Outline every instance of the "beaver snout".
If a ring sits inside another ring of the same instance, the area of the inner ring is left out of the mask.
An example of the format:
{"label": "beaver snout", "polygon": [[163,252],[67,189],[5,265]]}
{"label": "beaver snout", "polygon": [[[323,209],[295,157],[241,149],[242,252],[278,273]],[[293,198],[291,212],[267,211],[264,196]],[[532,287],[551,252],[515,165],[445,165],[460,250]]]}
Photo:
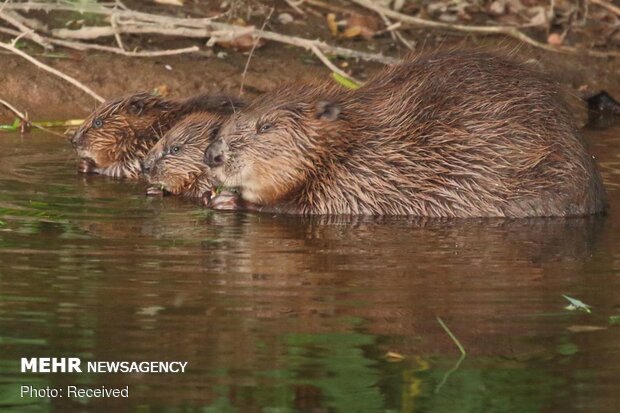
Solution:
{"label": "beaver snout", "polygon": [[214,168],[220,166],[224,164],[226,160],[226,156],[225,154],[227,147],[225,143],[222,139],[218,139],[210,144],[207,148],[205,152],[204,158],[204,162],[210,167]]}
{"label": "beaver snout", "polygon": [[82,133],[79,131],[78,131],[71,137],[70,142],[71,144],[74,149],[78,149],[77,148],[82,137]]}
{"label": "beaver snout", "polygon": [[151,162],[145,161],[141,161],[140,164],[141,168],[141,172],[144,174],[148,174],[150,172],[151,168]]}

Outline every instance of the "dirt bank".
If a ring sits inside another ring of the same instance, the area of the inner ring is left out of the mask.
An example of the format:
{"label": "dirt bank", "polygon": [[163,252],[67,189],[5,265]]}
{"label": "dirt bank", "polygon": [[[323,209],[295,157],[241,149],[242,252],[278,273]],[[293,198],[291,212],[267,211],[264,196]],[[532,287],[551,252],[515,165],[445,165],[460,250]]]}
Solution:
{"label": "dirt bank", "polygon": [[[126,57],[102,52],[78,52],[57,47],[53,56],[43,55],[40,47],[28,42],[24,46],[26,51],[47,64],[81,81],[103,97],[108,98],[134,91],[164,87],[173,96],[183,96],[202,90],[220,90],[238,92],[244,69],[249,55],[218,47],[207,48],[201,39],[172,40],[155,36],[128,36],[125,41],[132,47],[139,45],[142,50],[156,47],[160,49],[196,45],[205,51],[198,54],[151,58]],[[620,96],[620,66],[618,59],[556,53],[533,48],[502,37],[478,37],[459,34],[416,29],[407,29],[400,32],[417,45],[416,52],[441,47],[499,46],[503,50],[513,50],[539,62],[541,69],[548,72],[578,95],[603,89],[615,96]],[[0,56],[1,98],[28,112],[32,120],[55,120],[83,117],[96,106],[97,101],[68,83],[40,69],[23,59],[8,52],[2,52]],[[268,90],[283,81],[293,81],[317,77],[327,78],[331,73],[316,57],[302,49],[271,42],[256,50],[251,60],[245,81],[245,90],[249,96]],[[291,24],[274,27],[280,32],[310,38],[319,38],[345,47],[392,56],[404,56],[408,51],[400,42],[394,41],[387,34],[368,40],[338,40],[331,36],[323,16],[313,14]],[[334,63],[361,80],[380,68],[380,64],[371,64],[354,60],[335,59]],[[0,122],[5,123],[14,120],[13,114],[0,107]],[[0,41],[9,41],[11,37],[0,33]],[[113,44],[113,40],[105,39],[103,44]]]}

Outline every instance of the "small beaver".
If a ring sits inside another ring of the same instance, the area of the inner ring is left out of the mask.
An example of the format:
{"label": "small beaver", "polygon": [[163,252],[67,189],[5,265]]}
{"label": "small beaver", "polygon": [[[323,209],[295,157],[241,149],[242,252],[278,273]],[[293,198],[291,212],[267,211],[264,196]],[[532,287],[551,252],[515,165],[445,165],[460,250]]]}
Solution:
{"label": "small beaver", "polygon": [[[381,71],[358,90],[342,91],[328,85],[286,85],[260,97],[224,123],[218,139],[209,145],[204,157],[219,184],[237,188],[246,207],[266,211],[302,214],[399,215],[437,217],[493,217],[572,216],[599,213],[606,207],[604,189],[593,159],[589,156],[556,84],[523,64],[482,51],[448,51],[413,57]],[[225,209],[231,205],[215,198],[209,204]]]}
{"label": "small beaver", "polygon": [[203,162],[203,154],[210,141],[213,141],[224,118],[209,112],[202,112],[189,115],[172,127],[164,136],[149,152],[143,161],[143,172],[151,185],[147,190],[147,195],[162,195],[166,193],[191,197],[200,197],[207,192],[210,196],[212,186],[211,181],[212,177],[209,169]]}
{"label": "small beaver", "polygon": [[230,113],[244,104],[238,99],[230,96],[207,94],[199,95],[183,100],[166,99],[144,92],[107,101],[91,114],[73,136],[71,142],[81,159],[78,166],[78,171],[84,173],[95,173],[120,178],[137,178],[140,173],[140,163],[151,147],[177,122],[189,113],[198,112]]}

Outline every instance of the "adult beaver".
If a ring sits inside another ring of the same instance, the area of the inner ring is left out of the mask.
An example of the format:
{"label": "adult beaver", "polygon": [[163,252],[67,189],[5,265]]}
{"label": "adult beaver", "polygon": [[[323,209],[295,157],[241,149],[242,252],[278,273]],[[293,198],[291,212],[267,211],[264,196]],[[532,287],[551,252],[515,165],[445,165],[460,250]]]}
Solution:
{"label": "adult beaver", "polygon": [[203,162],[204,152],[210,141],[214,139],[223,120],[222,117],[209,112],[201,112],[189,115],[172,127],[164,136],[149,152],[143,162],[143,172],[151,185],[147,189],[147,195],[162,195],[166,193],[191,197],[200,197],[205,193],[211,194],[212,185],[211,181],[212,177],[209,169]]}
{"label": "adult beaver", "polygon": [[[220,138],[208,147],[204,157],[220,185],[237,188],[245,205],[260,210],[300,214],[406,215],[436,217],[493,217],[572,216],[598,213],[605,209],[604,189],[593,159],[587,152],[556,84],[522,64],[483,51],[449,51],[414,57],[379,72],[360,89],[345,92],[325,84],[286,85],[262,96],[224,123]],[[217,197],[211,203],[217,209],[219,205]]]}
{"label": "adult beaver", "polygon": [[70,140],[81,160],[78,165],[78,171],[84,173],[95,173],[120,178],[136,178],[140,173],[140,162],[158,139],[183,117],[194,112],[232,113],[235,109],[242,106],[242,102],[238,99],[230,96],[213,94],[204,94],[181,100],[168,99],[145,92],[135,94],[118,98],[105,102],[88,117]]}

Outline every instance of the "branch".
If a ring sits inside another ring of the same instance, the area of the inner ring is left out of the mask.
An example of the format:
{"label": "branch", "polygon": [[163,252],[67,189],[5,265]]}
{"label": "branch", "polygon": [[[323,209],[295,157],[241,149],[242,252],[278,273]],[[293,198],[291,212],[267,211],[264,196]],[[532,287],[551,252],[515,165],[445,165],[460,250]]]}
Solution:
{"label": "branch", "polygon": [[[49,43],[80,51],[89,50],[97,50],[121,55],[131,57],[157,57],[199,52],[200,48],[197,46],[193,46],[185,48],[164,50],[148,51],[128,51],[120,49],[120,48],[82,42],[62,40],[40,36]],[[15,30],[0,27],[0,32],[6,33],[13,36],[18,36],[23,34]],[[30,34],[26,33],[25,37],[30,38]]]}
{"label": "branch", "polygon": [[[253,39],[254,41],[244,68],[240,84],[239,95],[242,96],[244,92],[244,85],[247,73],[251,59],[257,46],[260,41],[260,33],[259,36]],[[263,31],[274,11],[274,6],[270,10],[268,15],[264,21],[261,28],[261,32]]]}
{"label": "branch", "polygon": [[592,3],[604,8],[616,14],[616,15],[620,16],[620,7],[614,5],[603,0],[590,0],[591,2]]}
{"label": "branch", "polygon": [[5,12],[0,9],[0,18],[18,29],[33,41],[41,46],[47,50],[52,49],[52,46],[32,29],[28,27],[20,21],[19,17],[22,17],[16,14],[8,12]]}
{"label": "branch", "polygon": [[207,38],[219,33],[231,33],[237,36],[251,32],[254,37],[259,36],[264,39],[296,46],[311,51],[313,46],[318,47],[322,52],[350,58],[354,58],[387,64],[394,64],[400,60],[378,54],[374,54],[330,45],[318,40],[313,40],[279,34],[274,32],[257,30],[253,27],[246,27],[224,23],[214,22],[212,18],[179,18],[127,10],[117,10],[99,5],[86,6],[78,9],[70,4],[44,3],[40,2],[26,2],[22,3],[7,3],[5,9],[27,11],[33,10],[48,11],[80,11],[108,16],[117,15],[118,30],[111,27],[86,27],[76,30],[60,29],[52,32],[55,37],[78,39],[89,39],[112,36],[116,33],[114,32],[140,34],[148,33],[199,38]]}
{"label": "branch", "polygon": [[351,58],[357,58],[367,61],[372,61],[387,64],[395,64],[400,60],[379,54],[373,54],[329,45],[321,41],[279,34],[274,32],[257,30],[253,27],[246,27],[222,23],[209,22],[210,27],[204,27],[199,29],[189,28],[165,28],[155,25],[130,26],[126,25],[120,26],[116,29],[104,26],[92,27],[85,27],[76,30],[62,29],[53,30],[53,35],[57,37],[80,39],[92,39],[113,36],[115,32],[131,34],[154,34],[200,38],[205,38],[216,36],[228,35],[233,38],[250,33],[255,37],[259,37],[280,43],[290,44],[311,51],[314,46],[323,52]]}
{"label": "branch", "polygon": [[311,50],[320,61],[331,70],[336,73],[343,77],[352,81],[359,85],[364,83],[355,79],[340,69],[331,62],[316,46],[312,46]]}
{"label": "branch", "polygon": [[471,33],[488,34],[499,34],[508,36],[535,47],[554,52],[565,53],[583,53],[595,57],[620,57],[620,52],[611,51],[606,52],[589,49],[585,49],[568,46],[554,46],[540,42],[528,36],[514,27],[506,26],[472,26],[446,23],[423,19],[416,17],[403,14],[375,4],[368,0],[349,0],[358,5],[373,11],[380,15],[382,14],[388,17],[411,25],[423,27],[428,27],[459,31]]}
{"label": "branch", "polygon": [[44,70],[55,75],[72,84],[87,93],[100,102],[106,101],[100,96],[93,91],[89,88],[77,80],[43,63],[24,52],[14,47],[13,45],[1,42],[0,43],[0,47],[9,51],[29,61]]}
{"label": "branch", "polygon": [[22,113],[16,109],[16,108],[6,101],[0,99],[0,105],[2,105],[8,109],[12,112],[19,118],[22,123],[22,127],[20,129],[22,133],[27,130],[31,127],[37,128],[53,135],[65,138],[65,135],[60,134],[54,131],[40,125],[30,122],[26,113]]}
{"label": "branch", "polygon": [[0,100],[0,104],[7,108],[8,109],[16,115],[22,122],[29,123],[27,116],[19,111],[13,106],[9,103],[1,99]]}

